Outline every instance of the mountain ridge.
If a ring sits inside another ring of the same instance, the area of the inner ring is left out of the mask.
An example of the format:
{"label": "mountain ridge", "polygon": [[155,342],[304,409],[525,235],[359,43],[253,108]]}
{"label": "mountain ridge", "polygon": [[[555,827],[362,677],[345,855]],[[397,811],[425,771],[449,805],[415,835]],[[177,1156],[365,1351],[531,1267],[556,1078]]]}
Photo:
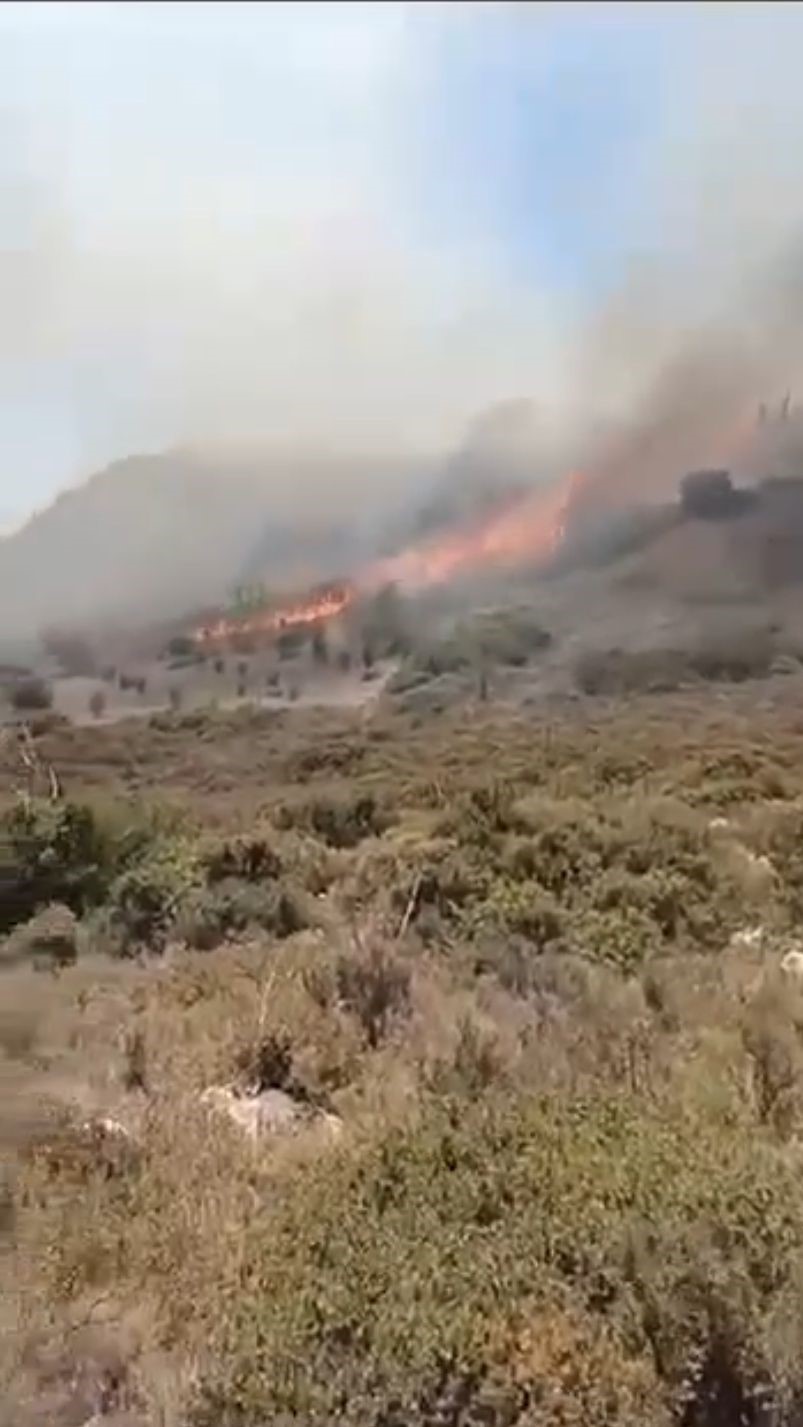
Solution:
{"label": "mountain ridge", "polygon": [[[0,638],[35,638],[42,625],[53,622],[85,625],[146,620],[219,600],[253,563],[255,551],[266,542],[277,579],[292,573],[293,533],[310,528],[359,523],[375,505],[408,482],[413,474],[408,464],[385,457],[324,456],[313,453],[266,452],[261,457],[209,456],[184,448],[125,457],[66,490],[0,542]],[[326,560],[326,538],[317,539],[316,557]]]}
{"label": "mountain ridge", "polygon": [[421,537],[423,532],[481,509],[494,494],[539,474],[540,429],[537,414],[528,401],[500,403],[479,414],[454,448],[437,452],[355,453],[278,446],[195,448],[189,446],[125,456],[58,494],[52,502],[0,542],[0,641],[35,640],[42,627],[53,623],[90,627],[148,623],[219,603],[238,582],[254,578],[282,586],[346,574],[343,565]]}

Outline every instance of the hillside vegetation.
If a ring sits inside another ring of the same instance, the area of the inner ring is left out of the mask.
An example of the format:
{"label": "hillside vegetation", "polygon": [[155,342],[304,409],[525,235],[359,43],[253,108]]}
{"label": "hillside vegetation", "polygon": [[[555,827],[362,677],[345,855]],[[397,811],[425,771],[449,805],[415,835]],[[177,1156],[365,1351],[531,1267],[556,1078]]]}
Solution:
{"label": "hillside vegetation", "polygon": [[[424,720],[380,712],[369,720],[316,712],[177,715],[110,728],[46,728],[35,741],[37,758],[57,769],[65,791],[58,802],[7,744],[0,786],[2,1204],[3,1395],[9,1427],[110,1422],[169,1427],[261,1427],[265,1423],[464,1424],[600,1427],[785,1427],[803,1421],[801,1115],[803,1111],[803,985],[793,974],[803,899],[803,729],[791,678],[777,707],[754,685],[725,693],[576,705],[537,720],[482,708]],[[213,1105],[229,1094],[240,1109],[262,1096],[291,1118],[252,1138]]]}

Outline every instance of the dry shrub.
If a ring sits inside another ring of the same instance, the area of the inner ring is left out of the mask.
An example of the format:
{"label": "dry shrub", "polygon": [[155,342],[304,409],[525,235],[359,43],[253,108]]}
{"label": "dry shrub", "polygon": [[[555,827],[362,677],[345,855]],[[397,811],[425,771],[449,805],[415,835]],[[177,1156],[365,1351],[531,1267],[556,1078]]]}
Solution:
{"label": "dry shrub", "polygon": [[99,719],[105,711],[107,703],[106,695],[103,690],[97,689],[90,694],[88,703],[89,711],[95,719]]}
{"label": "dry shrub", "polygon": [[41,1015],[39,1009],[30,1003],[21,1005],[13,1003],[0,1005],[0,1049],[7,1058],[13,1060],[24,1060],[29,1058],[36,1045],[40,1031]]}
{"label": "dry shrub", "polygon": [[257,833],[252,833],[230,838],[211,839],[202,849],[200,855],[201,866],[207,881],[213,883],[232,878],[254,881],[277,878],[282,873],[282,860],[269,839]]}
{"label": "dry shrub", "polygon": [[140,1026],[126,1028],[123,1038],[123,1064],[122,1081],[124,1089],[129,1092],[148,1090],[148,1061],[145,1034]]}
{"label": "dry shrub", "polygon": [[799,992],[778,974],[764,978],[745,1007],[742,1024],[743,1042],[749,1058],[755,1108],[760,1123],[772,1125],[781,1134],[788,1135],[799,1121],[803,1104],[803,1004]]}
{"label": "dry shrub", "polygon": [[19,712],[39,711],[51,709],[53,701],[53,689],[49,682],[41,678],[34,677],[21,680],[13,686],[9,694],[9,701],[13,709]]}
{"label": "dry shrub", "polygon": [[256,1034],[245,1041],[237,1050],[233,1061],[238,1082],[254,1094],[269,1090],[281,1090],[301,1104],[321,1104],[328,1098],[311,1087],[306,1078],[298,1069],[292,1041],[287,1030],[267,1031],[258,1028]]}
{"label": "dry shrub", "polygon": [[291,752],[286,760],[286,771],[290,780],[304,783],[317,776],[330,776],[337,774],[348,776],[357,774],[363,766],[366,751],[364,740],[352,733],[325,733],[310,746],[304,746]]}
{"label": "dry shrub", "polygon": [[52,627],[41,632],[41,643],[46,652],[58,661],[62,673],[68,676],[90,677],[94,675],[96,668],[96,659],[91,645],[87,639],[77,631]]}
{"label": "dry shrub", "polygon": [[20,1373],[5,1404],[8,1416],[0,1411],[2,1427],[66,1427],[72,1423],[104,1421],[124,1427],[145,1427],[139,1412],[142,1402],[136,1379],[138,1348],[132,1334],[110,1325],[79,1323],[60,1336],[54,1329],[34,1335],[23,1353]]}
{"label": "dry shrub", "polygon": [[318,795],[290,804],[283,804],[276,809],[275,816],[278,826],[283,829],[296,829],[313,834],[331,847],[339,849],[354,847],[364,839],[382,834],[392,823],[393,819],[388,809],[382,806],[373,793],[345,792],[338,795]]}
{"label": "dry shrub", "polygon": [[505,1325],[498,1350],[500,1357],[508,1362],[513,1380],[537,1401],[545,1422],[591,1427],[616,1421],[617,1427],[669,1424],[671,1417],[653,1360],[647,1352],[635,1353],[614,1329],[571,1305],[561,1306],[558,1293],[551,1305],[535,1302],[529,1310],[519,1315],[520,1326]]}
{"label": "dry shrub", "polygon": [[[65,1115],[62,1124],[28,1145],[25,1154],[32,1170],[28,1183],[28,1192],[46,1203],[49,1192],[48,1186],[56,1182],[62,1196],[68,1188],[89,1190],[105,1181],[127,1179],[138,1171],[141,1161],[140,1150],[131,1138],[109,1130],[101,1123],[76,1123]],[[126,1195],[128,1191],[115,1188],[114,1193]]]}
{"label": "dry shrub", "polygon": [[409,1013],[411,976],[410,967],[379,936],[370,935],[364,940],[356,940],[352,950],[339,956],[335,965],[335,984],[338,1002],[357,1019],[365,1035],[368,1047],[374,1049],[385,1039],[394,1024]]}
{"label": "dry shrub", "polygon": [[474,1011],[461,1014],[457,1024],[455,1042],[449,1058],[436,1064],[427,1081],[429,1088],[442,1095],[457,1095],[472,1099],[484,1093],[494,1084],[504,1080],[507,1063],[498,1032],[489,1017],[480,1018]]}
{"label": "dry shrub", "polygon": [[504,988],[512,994],[521,997],[526,997],[536,991],[539,985],[539,967],[543,958],[533,947],[529,939],[514,933],[488,931],[478,934],[473,968],[478,976],[493,975]]}
{"label": "dry shrub", "polygon": [[45,969],[54,969],[68,965],[76,960],[78,953],[78,924],[75,917],[68,907],[58,903],[51,903],[27,921],[16,926],[0,947],[0,966],[9,966],[28,962]]}
{"label": "dry shrub", "polygon": [[617,649],[603,650],[587,650],[577,658],[574,668],[574,677],[579,688],[587,695],[614,695],[641,690],[659,692],[677,689],[690,674],[688,660],[682,651],[670,649],[629,652]]}
{"label": "dry shrub", "polygon": [[684,648],[669,647],[626,651],[621,649],[589,650],[578,657],[574,667],[575,679],[580,689],[588,695],[619,695],[636,692],[670,692],[694,680],[737,682],[765,676],[770,672],[776,653],[775,641],[767,629],[740,630],[732,636],[711,634],[695,646]]}

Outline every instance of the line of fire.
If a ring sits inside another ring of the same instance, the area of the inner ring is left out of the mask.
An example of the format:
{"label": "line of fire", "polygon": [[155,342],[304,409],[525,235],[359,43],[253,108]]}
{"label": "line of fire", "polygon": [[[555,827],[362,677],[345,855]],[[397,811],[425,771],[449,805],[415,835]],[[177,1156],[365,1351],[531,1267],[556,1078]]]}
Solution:
{"label": "line of fire", "polygon": [[451,530],[368,565],[347,579],[327,581],[312,588],[296,599],[274,606],[266,599],[265,606],[220,613],[200,623],[193,632],[194,641],[202,649],[211,650],[240,642],[269,643],[289,632],[306,626],[320,627],[346,614],[357,602],[392,584],[410,594],[446,582],[484,565],[523,562],[547,564],[563,543],[569,513],[584,487],[583,478],[575,472],[566,479],[509,501],[475,524]]}

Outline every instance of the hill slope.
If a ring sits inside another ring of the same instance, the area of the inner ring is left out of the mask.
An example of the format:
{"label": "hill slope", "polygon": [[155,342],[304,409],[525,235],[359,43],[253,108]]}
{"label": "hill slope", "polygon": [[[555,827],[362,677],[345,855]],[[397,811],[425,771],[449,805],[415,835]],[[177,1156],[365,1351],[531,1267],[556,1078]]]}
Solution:
{"label": "hill slope", "polygon": [[407,473],[400,462],[293,454],[275,454],[243,460],[185,452],[126,458],[94,476],[80,487],[64,493],[19,531],[0,542],[0,638],[31,637],[48,621],[87,623],[151,620],[220,599],[233,582],[253,572],[255,551],[261,550],[278,579],[291,574],[296,531],[315,527],[314,555],[323,562],[328,556],[328,530],[332,530],[332,560],[342,559],[343,543],[337,529],[344,517],[353,526],[393,489],[399,489]]}
{"label": "hill slope", "polygon": [[453,454],[352,455],[283,449],[198,451],[182,450],[135,456],[115,463],[61,496],[19,530],[0,540],[0,640],[31,639],[48,622],[89,624],[149,622],[179,616],[191,608],[217,603],[236,582],[253,579],[290,584],[343,575],[367,553],[388,552],[429,530],[474,513],[543,472],[536,422],[527,403],[511,402],[481,413]]}

